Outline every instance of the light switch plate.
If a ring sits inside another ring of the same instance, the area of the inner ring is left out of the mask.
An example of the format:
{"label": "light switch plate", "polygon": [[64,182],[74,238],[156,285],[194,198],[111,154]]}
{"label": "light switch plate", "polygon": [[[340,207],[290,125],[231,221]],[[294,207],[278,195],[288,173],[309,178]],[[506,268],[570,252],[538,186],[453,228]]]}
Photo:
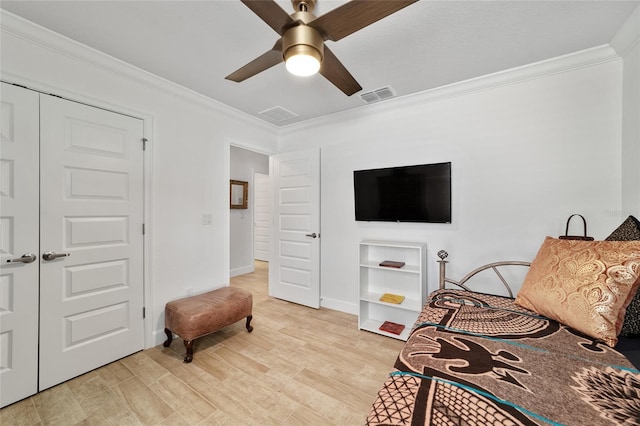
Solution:
{"label": "light switch plate", "polygon": [[204,213],[202,216],[202,225],[212,225],[213,221],[213,214],[211,213]]}

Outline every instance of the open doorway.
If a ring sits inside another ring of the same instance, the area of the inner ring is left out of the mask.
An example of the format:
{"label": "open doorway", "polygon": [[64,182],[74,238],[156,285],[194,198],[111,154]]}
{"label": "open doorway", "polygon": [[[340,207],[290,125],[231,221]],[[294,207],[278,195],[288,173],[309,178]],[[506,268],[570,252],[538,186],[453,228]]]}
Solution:
{"label": "open doorway", "polygon": [[230,150],[230,180],[248,182],[248,199],[247,208],[237,209],[230,209],[230,277],[256,272],[256,261],[261,262],[260,267],[262,271],[268,269],[269,251],[270,220],[269,207],[270,203],[269,192],[269,157],[268,155],[231,145]]}

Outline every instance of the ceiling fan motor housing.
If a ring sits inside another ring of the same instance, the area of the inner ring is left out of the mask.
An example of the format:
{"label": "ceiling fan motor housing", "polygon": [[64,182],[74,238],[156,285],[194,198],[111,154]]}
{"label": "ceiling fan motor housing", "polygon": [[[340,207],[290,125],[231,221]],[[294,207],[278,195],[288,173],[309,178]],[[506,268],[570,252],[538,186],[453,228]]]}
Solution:
{"label": "ceiling fan motor housing", "polygon": [[300,24],[287,30],[282,37],[283,44],[282,51],[285,62],[289,57],[299,54],[303,54],[315,57],[321,63],[324,57],[324,39],[315,29],[304,24]]}

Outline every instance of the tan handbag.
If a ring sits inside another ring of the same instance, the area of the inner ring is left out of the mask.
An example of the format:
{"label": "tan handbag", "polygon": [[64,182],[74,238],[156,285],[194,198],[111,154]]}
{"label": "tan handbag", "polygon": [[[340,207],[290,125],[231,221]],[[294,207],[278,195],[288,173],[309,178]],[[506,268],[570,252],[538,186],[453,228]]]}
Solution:
{"label": "tan handbag", "polygon": [[[594,237],[587,236],[587,228],[586,219],[582,215],[578,214],[572,214],[567,220],[566,226],[565,235],[559,237],[559,239],[572,240],[594,241]],[[584,231],[584,236],[573,235],[569,235],[569,225],[571,220],[574,216],[578,216],[582,219],[583,223]]]}

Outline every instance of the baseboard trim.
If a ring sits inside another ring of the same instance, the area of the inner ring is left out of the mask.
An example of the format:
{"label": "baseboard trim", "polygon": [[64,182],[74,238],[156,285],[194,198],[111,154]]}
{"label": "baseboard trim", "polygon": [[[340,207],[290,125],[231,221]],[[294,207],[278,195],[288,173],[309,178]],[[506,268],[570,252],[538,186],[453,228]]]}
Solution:
{"label": "baseboard trim", "polygon": [[230,271],[230,277],[233,277],[246,274],[255,272],[255,268],[253,264],[249,265],[238,268],[232,269]]}
{"label": "baseboard trim", "polygon": [[338,311],[354,315],[358,315],[358,305],[356,304],[345,302],[341,300],[324,297],[321,297],[321,307]]}
{"label": "baseboard trim", "polygon": [[[153,331],[153,338],[150,346],[149,346],[144,349],[149,349],[149,348],[157,346],[163,343],[166,339],[166,335],[164,331],[164,327],[163,329]],[[179,343],[183,343],[180,340]]]}

